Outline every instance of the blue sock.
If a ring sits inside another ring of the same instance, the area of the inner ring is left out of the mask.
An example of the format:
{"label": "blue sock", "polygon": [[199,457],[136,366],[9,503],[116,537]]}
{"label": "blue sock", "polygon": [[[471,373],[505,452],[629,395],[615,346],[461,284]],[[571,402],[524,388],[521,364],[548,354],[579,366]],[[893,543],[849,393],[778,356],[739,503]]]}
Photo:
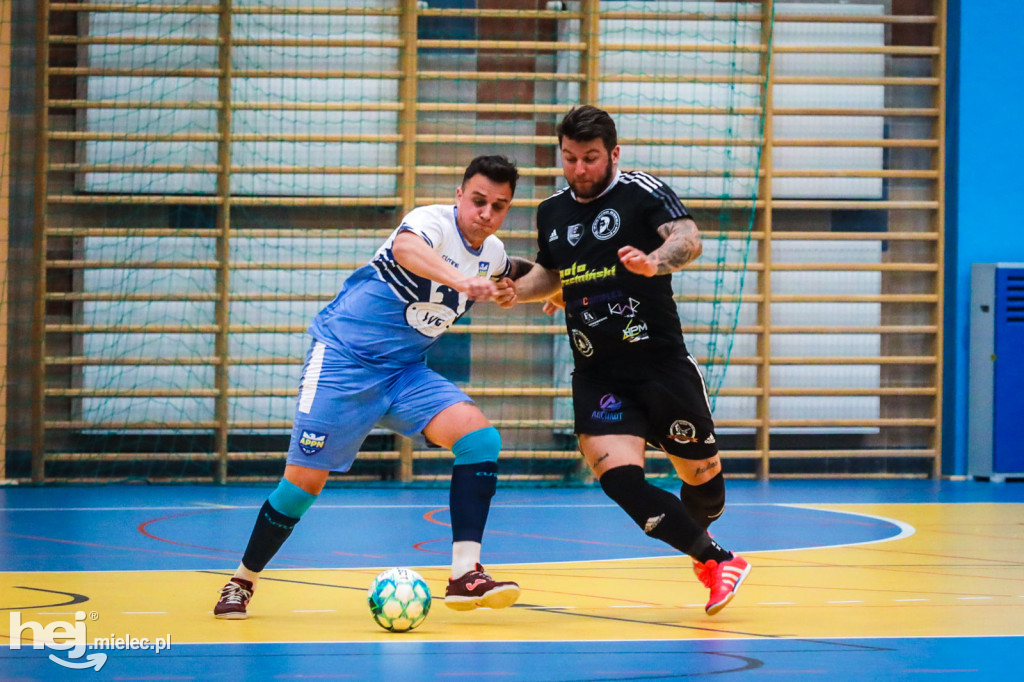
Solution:
{"label": "blue sock", "polygon": [[496,460],[501,447],[500,435],[492,426],[464,435],[452,448],[455,457],[450,488],[450,504],[453,542],[466,541],[481,542],[491,502],[496,490],[498,465]]}

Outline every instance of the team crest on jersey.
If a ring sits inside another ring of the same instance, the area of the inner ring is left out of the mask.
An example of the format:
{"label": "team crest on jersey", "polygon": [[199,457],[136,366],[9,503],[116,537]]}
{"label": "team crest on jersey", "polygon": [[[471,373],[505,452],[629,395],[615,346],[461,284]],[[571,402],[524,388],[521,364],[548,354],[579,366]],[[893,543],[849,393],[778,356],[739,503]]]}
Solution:
{"label": "team crest on jersey", "polygon": [[307,456],[311,456],[316,454],[322,450],[326,442],[327,434],[320,434],[310,431],[303,430],[298,444],[301,452]]}
{"label": "team crest on jersey", "polygon": [[582,236],[585,227],[581,224],[572,224],[567,229],[567,240],[572,246],[576,246],[579,242]]}
{"label": "team crest on jersey", "polygon": [[477,276],[482,277],[487,276],[489,268],[490,263],[486,261],[480,261],[478,264],[478,271]]}
{"label": "team crest on jersey", "polygon": [[607,240],[614,236],[618,231],[620,226],[620,216],[615,210],[610,208],[602,211],[597,216],[592,225],[592,231],[595,237],[600,240]]}
{"label": "team crest on jersey", "polygon": [[433,338],[439,336],[452,326],[459,315],[445,304],[429,302],[414,302],[407,306],[405,312],[406,320],[409,326],[425,336]]}
{"label": "team crest on jersey", "polygon": [[590,341],[585,334],[578,330],[572,328],[571,333],[572,342],[578,352],[585,357],[589,357],[593,355],[594,349]]}

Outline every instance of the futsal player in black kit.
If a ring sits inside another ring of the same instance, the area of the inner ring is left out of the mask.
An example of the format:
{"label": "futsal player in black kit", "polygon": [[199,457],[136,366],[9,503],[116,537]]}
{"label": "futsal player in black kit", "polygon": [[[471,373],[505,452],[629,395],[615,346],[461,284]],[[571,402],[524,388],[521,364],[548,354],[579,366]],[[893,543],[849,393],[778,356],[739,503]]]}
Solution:
{"label": "futsal player in black kit", "polygon": [[[713,616],[727,605],[751,569],[748,562],[715,543],[706,528],[724,512],[725,487],[706,390],[698,365],[685,346],[671,284],[672,274],[699,256],[703,250],[697,226],[673,190],[657,178],[641,171],[619,172],[619,149],[614,121],[603,109],[581,105],[567,114],[557,128],[563,172],[569,185],[541,203],[537,213],[539,255],[533,269],[512,284],[516,296],[504,305],[561,297],[575,364],[572,381],[575,427],[581,452],[604,490],[646,533],[693,557],[694,572],[711,593],[705,611]],[[647,441],[666,452],[683,482],[680,497],[646,482],[643,466]]]}

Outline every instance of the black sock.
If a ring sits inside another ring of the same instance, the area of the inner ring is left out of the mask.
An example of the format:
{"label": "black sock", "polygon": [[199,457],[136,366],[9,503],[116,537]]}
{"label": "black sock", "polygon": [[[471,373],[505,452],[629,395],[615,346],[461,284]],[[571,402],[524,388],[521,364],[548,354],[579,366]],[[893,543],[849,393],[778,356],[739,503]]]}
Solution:
{"label": "black sock", "polygon": [[478,463],[453,466],[449,494],[453,542],[464,541],[481,542],[489,511],[490,503],[496,490],[498,463],[490,460]]}
{"label": "black sock", "polygon": [[606,494],[622,508],[646,534],[662,541],[678,550],[703,561],[702,555],[722,560],[731,558],[730,554],[721,549],[687,513],[680,499],[671,493],[647,482],[642,466],[628,465],[607,470],[600,478],[601,485]]}
{"label": "black sock", "polygon": [[725,488],[724,477],[721,471],[719,473],[701,485],[694,486],[683,482],[680,491],[680,497],[688,513],[702,528],[706,529],[721,516],[725,508]]}
{"label": "black sock", "polygon": [[299,520],[282,514],[272,507],[269,500],[264,502],[255,524],[241,563],[249,570],[255,572],[261,572],[291,534],[292,530]]}

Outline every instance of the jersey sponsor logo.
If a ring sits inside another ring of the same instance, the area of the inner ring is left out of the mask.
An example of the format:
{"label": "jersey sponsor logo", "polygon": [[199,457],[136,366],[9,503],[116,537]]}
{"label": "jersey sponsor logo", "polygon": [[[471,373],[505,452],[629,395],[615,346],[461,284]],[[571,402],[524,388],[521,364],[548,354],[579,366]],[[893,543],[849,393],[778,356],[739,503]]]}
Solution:
{"label": "jersey sponsor logo", "polygon": [[630,297],[626,303],[619,302],[617,303],[609,303],[608,307],[610,314],[631,318],[635,317],[640,304],[637,300]]}
{"label": "jersey sponsor logo", "polygon": [[594,327],[607,319],[607,317],[598,317],[592,312],[588,310],[583,310],[580,315],[584,323],[590,327]]}
{"label": "jersey sponsor logo", "polygon": [[302,430],[302,434],[298,444],[301,452],[308,456],[314,455],[322,450],[325,444],[328,434],[320,434],[310,431]]}
{"label": "jersey sponsor logo", "polygon": [[457,269],[459,268],[459,263],[447,255],[445,254],[441,254],[443,260],[447,262]]}
{"label": "jersey sponsor logo", "polygon": [[620,225],[620,218],[618,213],[613,209],[609,208],[602,211],[597,216],[592,225],[592,231],[595,237],[600,240],[606,240],[611,238],[618,232]]}
{"label": "jersey sponsor logo", "polygon": [[610,292],[588,296],[577,299],[567,299],[567,306],[574,307],[595,305],[599,303],[621,299],[624,294],[622,290],[614,290]]}
{"label": "jersey sponsor logo", "polygon": [[645,321],[637,318],[631,318],[623,330],[622,340],[633,343],[649,339],[648,333],[648,327]]}
{"label": "jersey sponsor logo", "polygon": [[684,420],[676,420],[670,425],[668,437],[677,442],[684,444],[693,443],[697,442],[696,434],[696,430],[693,424]]}
{"label": "jersey sponsor logo", "polygon": [[585,357],[593,356],[594,350],[593,346],[587,336],[580,331],[572,328],[571,333],[571,339],[574,346],[579,353]]}
{"label": "jersey sponsor logo", "polygon": [[579,242],[584,232],[584,226],[581,224],[572,224],[567,229],[567,240],[572,246],[576,246]]}
{"label": "jersey sponsor logo", "polygon": [[414,329],[425,336],[433,338],[439,336],[453,325],[459,314],[442,303],[422,302],[415,302],[407,306],[405,312],[407,324]]}
{"label": "jersey sponsor logo", "polygon": [[596,421],[609,422],[617,422],[622,421],[623,417],[621,400],[612,393],[603,395],[599,402],[599,409],[592,412],[591,419]]}
{"label": "jersey sponsor logo", "polygon": [[590,271],[585,264],[573,263],[569,268],[561,269],[559,272],[562,286],[568,286],[615,276],[616,272],[616,265],[611,265],[602,269]]}

